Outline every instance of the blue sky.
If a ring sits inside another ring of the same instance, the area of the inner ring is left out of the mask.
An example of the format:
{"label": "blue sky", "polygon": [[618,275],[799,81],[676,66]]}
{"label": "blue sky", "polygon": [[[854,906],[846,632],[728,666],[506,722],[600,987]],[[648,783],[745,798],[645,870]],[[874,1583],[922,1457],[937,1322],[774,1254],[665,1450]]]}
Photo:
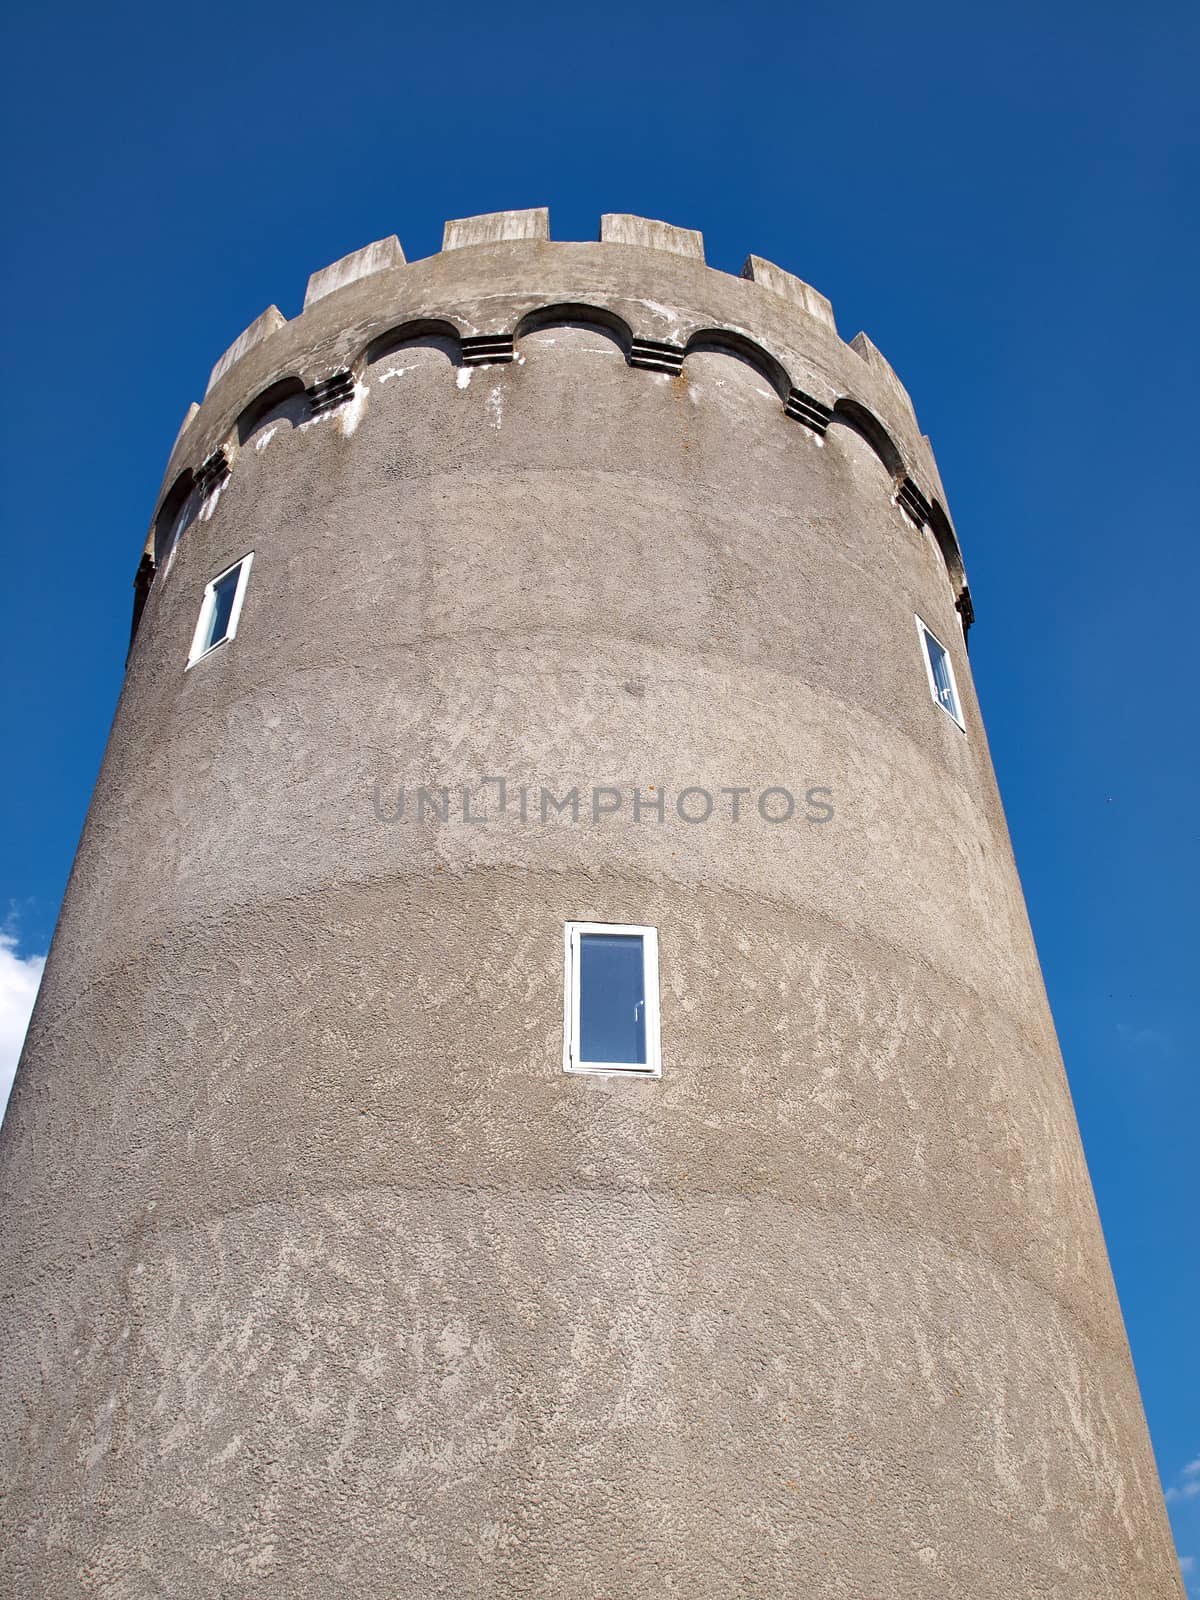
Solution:
{"label": "blue sky", "polygon": [[270,302],[295,315],[308,273],[363,243],[396,231],[411,259],[436,250],[444,217],[548,203],[554,237],[594,238],[602,211],[633,211],[704,230],[710,264],[735,272],[751,250],[791,268],[830,296],[845,338],[864,327],[902,374],[935,447],[967,558],[977,610],[973,663],[1176,1532],[1200,1594],[1200,1277],[1196,1252],[1198,770],[1191,615],[1198,585],[1193,372],[1200,319],[1200,145],[1195,108],[1200,12],[1193,4],[856,5],[852,7],[488,6],[329,5],[83,8],[18,2],[1,41],[8,246],[0,263],[7,313],[0,659],[8,781],[0,786],[0,1061],[21,1022],[53,924],[121,680],[133,573],[168,448],[217,355]]}

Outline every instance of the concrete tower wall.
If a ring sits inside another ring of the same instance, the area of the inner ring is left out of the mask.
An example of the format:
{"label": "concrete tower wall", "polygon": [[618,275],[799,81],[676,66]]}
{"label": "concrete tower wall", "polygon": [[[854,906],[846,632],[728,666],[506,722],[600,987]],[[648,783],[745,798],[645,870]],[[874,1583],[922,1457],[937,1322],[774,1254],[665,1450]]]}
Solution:
{"label": "concrete tower wall", "polygon": [[[970,676],[962,628],[971,606],[936,467],[903,388],[869,340],[842,344],[823,296],[755,256],[742,281],[704,267],[699,235],[634,218],[605,217],[599,244],[552,243],[537,211],[449,223],[443,253],[409,265],[390,239],[313,276],[302,316],[266,312],[224,356],[175,446],[147,546],[157,563],[0,1146],[1,1425],[9,1471],[0,1542],[0,1590],[22,1596],[613,1600],[823,1595],[903,1600],[1138,1600],[1181,1593],[1143,1416]],[[655,925],[661,945],[662,1080],[564,1075],[562,925],[570,919]],[[254,551],[237,638],[184,671],[205,583]],[[965,735],[930,697],[914,614],[949,647],[963,703]],[[674,799],[687,787],[748,789],[736,824],[727,796],[702,826],[681,820]],[[451,788],[448,821],[413,816],[419,786]],[[798,797],[789,823],[764,821],[756,797],[775,786]],[[541,788],[580,792],[583,816],[539,814]],[[592,825],[595,785],[622,790],[622,810]]]}

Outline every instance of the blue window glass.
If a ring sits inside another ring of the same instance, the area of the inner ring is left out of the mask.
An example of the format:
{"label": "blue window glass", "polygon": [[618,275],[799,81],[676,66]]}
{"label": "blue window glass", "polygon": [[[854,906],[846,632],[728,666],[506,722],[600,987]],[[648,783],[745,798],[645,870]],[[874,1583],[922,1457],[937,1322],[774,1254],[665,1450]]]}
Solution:
{"label": "blue window glass", "polygon": [[218,643],[226,637],[235,597],[241,568],[241,563],[214,584],[212,616],[205,645],[208,648]]}
{"label": "blue window glass", "polygon": [[639,1065],[647,1063],[644,941],[642,935],[605,935],[584,932],[580,939],[580,1005],[579,1028],[581,1061],[588,1062]]}
{"label": "blue window glass", "polygon": [[931,636],[926,634],[927,642],[936,689],[940,700],[948,709],[952,707],[952,692],[946,662],[946,653],[939,643]]}
{"label": "blue window glass", "polygon": [[935,637],[925,628],[923,633],[936,695],[939,702],[956,721],[962,722],[947,652]]}

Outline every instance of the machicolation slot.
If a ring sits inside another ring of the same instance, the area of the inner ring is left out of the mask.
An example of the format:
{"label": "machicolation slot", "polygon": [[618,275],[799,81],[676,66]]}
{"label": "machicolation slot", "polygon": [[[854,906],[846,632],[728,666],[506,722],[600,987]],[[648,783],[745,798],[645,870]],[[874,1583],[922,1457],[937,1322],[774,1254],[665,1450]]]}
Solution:
{"label": "machicolation slot", "polygon": [[464,365],[471,366],[512,362],[515,356],[514,339],[511,335],[485,335],[466,337],[462,338],[462,358]]}
{"label": "machicolation slot", "polygon": [[929,523],[932,514],[930,504],[912,479],[906,475],[899,486],[898,495],[898,502],[919,529]]}
{"label": "machicolation slot", "polygon": [[628,361],[630,366],[667,373],[672,376],[679,376],[682,370],[685,353],[684,347],[675,344],[636,337],[632,338]]}
{"label": "machicolation slot", "polygon": [[225,482],[231,474],[231,465],[228,452],[223,445],[215,451],[202,463],[195,476],[196,487],[202,497],[206,497],[219,485]]}
{"label": "machicolation slot", "polygon": [[833,415],[832,410],[793,385],[789,390],[784,409],[788,416],[803,423],[823,438]]}
{"label": "machicolation slot", "polygon": [[354,374],[347,369],[343,369],[314,384],[307,391],[313,416],[319,416],[338,407],[352,398],[355,386]]}

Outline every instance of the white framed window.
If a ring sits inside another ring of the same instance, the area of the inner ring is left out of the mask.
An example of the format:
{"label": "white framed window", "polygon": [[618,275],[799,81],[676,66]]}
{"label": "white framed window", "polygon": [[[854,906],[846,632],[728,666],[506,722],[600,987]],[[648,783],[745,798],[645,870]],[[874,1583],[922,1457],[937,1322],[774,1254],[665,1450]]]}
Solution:
{"label": "white framed window", "polygon": [[944,709],[962,731],[966,732],[952,662],[947,650],[920,617],[916,616],[916,623],[921,643],[930,691],[934,701]]}
{"label": "white framed window", "polygon": [[206,587],[187,663],[188,669],[207,654],[235,636],[253,556],[251,552],[217,575]]}
{"label": "white framed window", "polygon": [[657,930],[653,927],[570,921],[565,926],[564,1070],[571,1073],[661,1075]]}

